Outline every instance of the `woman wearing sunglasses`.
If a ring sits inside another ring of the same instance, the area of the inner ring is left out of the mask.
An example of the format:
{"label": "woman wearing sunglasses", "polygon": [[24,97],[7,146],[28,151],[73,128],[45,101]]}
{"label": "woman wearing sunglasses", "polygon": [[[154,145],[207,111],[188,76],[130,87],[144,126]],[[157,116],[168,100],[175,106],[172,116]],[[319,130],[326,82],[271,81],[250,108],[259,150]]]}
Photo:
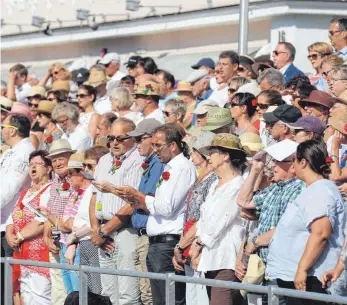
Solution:
{"label": "woman wearing sunglasses", "polygon": [[239,76],[236,76],[232,78],[227,82],[228,86],[228,96],[230,102],[239,88],[244,85],[251,82],[247,78]]}
{"label": "woman wearing sunglasses", "polygon": [[45,86],[50,78],[53,84],[56,80],[70,81],[72,76],[70,72],[68,70],[63,63],[57,62],[53,64],[52,64],[45,75],[44,76],[41,80],[39,84],[41,86]]}
{"label": "woman wearing sunglasses", "polygon": [[311,76],[310,77],[311,84],[315,86],[318,90],[322,90],[323,91],[328,92],[329,88],[327,81],[323,78],[322,73],[322,64],[323,58],[333,53],[333,51],[332,47],[328,44],[324,42],[317,42],[308,46],[308,55],[307,57],[315,71],[313,75]]}

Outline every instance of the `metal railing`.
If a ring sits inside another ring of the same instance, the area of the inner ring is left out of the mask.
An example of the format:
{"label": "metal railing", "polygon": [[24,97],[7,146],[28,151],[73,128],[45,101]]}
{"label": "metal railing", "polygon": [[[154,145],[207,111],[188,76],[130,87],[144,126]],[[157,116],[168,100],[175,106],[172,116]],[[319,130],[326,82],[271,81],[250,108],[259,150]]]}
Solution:
{"label": "metal railing", "polygon": [[5,269],[5,305],[12,305],[12,265],[16,264],[56,269],[71,270],[79,272],[79,305],[88,305],[88,297],[86,273],[94,273],[133,277],[153,279],[161,280],[165,281],[166,287],[166,305],[175,305],[175,282],[179,282],[197,284],[207,286],[240,290],[246,290],[255,293],[268,295],[268,305],[277,305],[279,300],[277,296],[285,296],[289,297],[314,300],[340,304],[347,304],[347,297],[332,296],[330,295],[280,288],[276,286],[266,286],[247,284],[225,281],[195,278],[184,276],[179,276],[169,273],[165,274],[145,272],[141,272],[93,267],[82,265],[77,266],[73,265],[23,260],[8,258],[1,258],[1,263],[4,263]]}

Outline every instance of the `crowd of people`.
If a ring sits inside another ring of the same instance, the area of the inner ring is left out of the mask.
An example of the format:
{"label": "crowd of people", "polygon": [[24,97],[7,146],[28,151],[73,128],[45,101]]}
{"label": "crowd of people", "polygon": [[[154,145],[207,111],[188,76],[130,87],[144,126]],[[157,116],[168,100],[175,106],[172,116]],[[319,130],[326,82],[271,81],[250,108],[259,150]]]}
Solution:
{"label": "crowd of people", "polygon": [[[279,42],[272,53],[273,61],[260,62],[248,56],[231,51],[222,51],[216,63],[209,57],[192,64],[191,74],[178,82],[170,72],[160,69],[151,57],[132,56],[125,64],[129,74],[120,73],[121,62],[118,53],[107,53],[90,68],[71,71],[61,63],[53,63],[42,80],[28,79],[28,69],[21,63],[10,68],[8,83],[1,82],[1,155],[0,164],[1,186],[1,256],[28,260],[144,272],[167,273],[218,280],[268,285],[347,297],[347,214],[347,18],[333,18],[327,31],[331,44],[318,42],[298,51],[290,42]],[[13,301],[15,305],[60,305],[78,304],[79,272],[22,265],[13,265]],[[165,305],[166,283],[162,280],[88,273],[86,279],[90,304],[137,305]],[[195,305],[267,304],[266,296],[225,288],[220,288],[177,282],[175,286],[175,304]],[[305,52],[315,72],[307,76],[294,63],[296,52]],[[324,304],[318,301],[280,297],[280,304]]]}

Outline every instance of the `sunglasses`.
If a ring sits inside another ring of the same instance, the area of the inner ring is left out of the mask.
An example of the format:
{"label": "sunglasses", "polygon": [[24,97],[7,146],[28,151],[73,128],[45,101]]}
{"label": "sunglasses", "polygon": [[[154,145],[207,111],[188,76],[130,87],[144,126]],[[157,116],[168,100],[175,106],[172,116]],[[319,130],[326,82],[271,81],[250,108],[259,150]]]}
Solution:
{"label": "sunglasses", "polygon": [[174,112],[164,111],[162,111],[163,115],[167,117],[168,117],[173,114],[174,114]]}
{"label": "sunglasses", "polygon": [[316,60],[318,57],[319,55],[320,57],[330,55],[330,53],[315,53],[317,54],[312,54],[307,56],[307,57],[310,61],[310,59]]}
{"label": "sunglasses", "polygon": [[257,103],[257,107],[259,107],[259,109],[264,109],[262,110],[267,109],[268,109],[270,105],[267,104]]}
{"label": "sunglasses", "polygon": [[238,67],[238,72],[244,72],[246,70],[242,67]]}
{"label": "sunglasses", "polygon": [[328,75],[333,69],[328,70],[330,71],[322,72],[322,76],[325,77],[329,76]]}
{"label": "sunglasses", "polygon": [[231,94],[234,94],[237,90],[233,88],[228,88],[228,92]]}
{"label": "sunglasses", "polygon": [[64,119],[66,120],[57,120],[55,121],[59,124],[63,124],[67,122],[69,118]]}
{"label": "sunglasses", "polygon": [[137,143],[141,143],[145,140],[149,138],[151,138],[151,136],[137,136],[139,137],[135,137],[136,144]]}
{"label": "sunglasses", "polygon": [[52,102],[56,99],[53,98],[47,98],[47,100]]}
{"label": "sunglasses", "polygon": [[168,142],[170,143],[160,144],[152,143],[151,145],[154,150],[156,151],[160,151],[166,146],[170,144],[172,142]]}
{"label": "sunglasses", "polygon": [[338,30],[334,31],[328,31],[329,36],[334,36],[334,34],[340,32],[344,32],[341,30]]}
{"label": "sunglasses", "polygon": [[80,173],[82,169],[79,169],[75,168],[77,169],[72,169],[68,170],[68,174],[66,175],[71,176],[72,176]]}
{"label": "sunglasses", "polygon": [[289,53],[287,52],[281,51],[283,52],[279,51],[276,50],[272,52],[273,55],[278,56],[283,53]]}
{"label": "sunglasses", "polygon": [[96,166],[96,164],[84,163],[82,163],[83,168],[87,168],[89,170],[93,170]]}
{"label": "sunglasses", "polygon": [[79,98],[84,98],[90,96],[89,94],[77,94],[76,97]]}
{"label": "sunglasses", "polygon": [[29,107],[34,108],[38,108],[39,104],[35,104],[30,102],[28,104]]}
{"label": "sunglasses", "polygon": [[12,128],[16,130],[18,130],[18,127],[17,127],[10,125],[5,124],[1,124],[1,128]]}
{"label": "sunglasses", "polygon": [[115,140],[119,143],[122,143],[128,139],[132,138],[128,136],[126,137],[120,138],[122,137],[116,137],[112,135],[109,135],[106,137],[108,142],[114,142]]}

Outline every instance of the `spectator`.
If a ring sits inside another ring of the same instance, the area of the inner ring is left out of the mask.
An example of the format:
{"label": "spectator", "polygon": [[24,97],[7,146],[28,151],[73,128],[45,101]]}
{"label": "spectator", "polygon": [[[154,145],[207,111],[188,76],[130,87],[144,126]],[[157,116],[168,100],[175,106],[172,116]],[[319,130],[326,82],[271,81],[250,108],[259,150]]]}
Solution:
{"label": "spectator", "polygon": [[238,90],[241,87],[246,84],[249,84],[250,82],[248,79],[240,76],[235,76],[228,81],[229,84],[227,85],[229,86],[228,91],[228,101],[230,102],[232,98]]}
{"label": "spectator", "polygon": [[347,65],[341,65],[343,66],[336,67],[333,71],[332,78],[332,82],[330,88],[331,93],[336,97],[337,97],[343,92],[347,90]]}
{"label": "spectator", "polygon": [[322,73],[322,61],[326,56],[330,55],[334,52],[333,51],[332,47],[328,44],[324,42],[317,42],[308,46],[308,59],[311,63],[312,66],[315,71],[315,74],[310,77],[311,84],[317,88],[318,90],[322,90],[323,91],[328,92],[329,87],[327,81],[323,78]]}
{"label": "spectator", "polygon": [[299,74],[304,74],[303,72],[296,67],[293,63],[295,59],[296,54],[296,50],[295,48],[291,43],[287,42],[279,42],[276,47],[275,49],[272,53],[275,67],[284,75],[285,81],[286,83],[296,75]]}
{"label": "spectator", "polygon": [[253,58],[247,55],[240,55],[239,58],[240,61],[238,69],[238,75],[239,77],[243,77],[250,80],[256,78],[256,76],[251,68],[252,64],[256,63],[255,62]]}
{"label": "spectator", "polygon": [[31,87],[31,91],[28,95],[27,97],[28,103],[29,108],[30,106],[30,113],[33,119],[31,123],[31,132],[35,134],[41,142],[43,138],[43,133],[44,129],[40,127],[36,116],[36,111],[39,105],[40,101],[45,99],[45,94],[46,92],[44,87],[40,86],[33,86],[35,87]]}
{"label": "spectator", "polygon": [[159,101],[159,107],[162,111],[165,105],[165,104],[168,100],[173,99],[177,97],[177,92],[174,90],[175,86],[175,80],[174,76],[170,73],[164,70],[157,70],[156,73],[156,79],[160,86],[160,94],[161,98]]}
{"label": "spectator", "polygon": [[104,65],[106,74],[109,77],[109,81],[107,83],[107,88],[114,82],[119,82],[121,78],[125,76],[125,74],[120,71],[120,66],[121,62],[120,57],[117,53],[107,53],[103,58],[99,60],[98,64]]}
{"label": "spectator", "polygon": [[9,79],[7,89],[7,97],[11,100],[20,102],[24,103],[28,103],[26,99],[31,89],[30,85],[27,81],[28,71],[26,67],[21,64],[17,64],[12,67],[11,68],[9,74]]}
{"label": "spectator", "polygon": [[191,66],[191,68],[196,70],[199,69],[203,69],[208,71],[208,75],[210,76],[210,86],[213,91],[217,86],[217,83],[214,75],[215,69],[215,62],[210,58],[201,58],[196,64]]}
{"label": "spectator", "polygon": [[299,143],[299,144],[305,141],[310,140],[315,140],[319,142],[322,142],[323,138],[322,138],[324,130],[324,126],[322,122],[316,116],[310,115],[305,115],[297,120],[295,123],[291,124],[287,124],[290,128],[294,130],[293,133],[295,142]]}
{"label": "spectator", "polygon": [[328,82],[329,87],[333,86],[332,85],[332,75],[333,69],[343,64],[344,60],[335,54],[331,54],[333,55],[326,56],[322,61],[322,75],[324,79]]}
{"label": "spectator", "polygon": [[330,21],[329,32],[328,30],[329,36],[329,38],[332,45],[337,53],[338,56],[344,60],[347,60],[347,20],[346,16],[341,18],[337,17],[338,18],[334,18]]}
{"label": "spectator", "polygon": [[92,147],[93,140],[87,130],[78,122],[79,116],[79,112],[77,107],[73,105],[65,102],[59,104],[53,109],[52,114],[52,118],[57,122],[64,133],[61,138],[68,140],[72,148],[82,152],[88,148]]}
{"label": "spectator", "polygon": [[259,118],[262,118],[267,109],[271,106],[279,106],[285,104],[280,93],[278,91],[274,90],[263,90],[257,97],[257,104],[256,109]]}
{"label": "spectator", "polygon": [[159,86],[157,83],[150,81],[145,81],[147,82],[140,83],[135,93],[135,110],[143,114],[144,118],[153,118],[157,120],[162,123],[164,122],[163,116],[158,106],[160,97]]}
{"label": "spectator", "polygon": [[7,94],[7,83],[5,81],[1,80],[0,96],[4,96],[4,98]]}
{"label": "spectator", "polygon": [[96,134],[96,142],[97,144],[106,146],[107,142],[106,136],[110,134],[112,124],[117,118],[117,117],[113,112],[109,112],[100,116],[100,119],[97,127]]}
{"label": "spectator", "polygon": [[94,106],[96,99],[97,94],[97,90],[93,86],[87,85],[81,85],[78,89],[77,100],[78,98],[78,105],[82,111],[79,115],[79,122],[88,132],[94,140],[96,136],[96,130],[100,116],[95,110]]}
{"label": "spectator", "polygon": [[137,75],[149,74],[153,75],[157,73],[158,68],[153,58],[149,57],[145,57],[143,58],[139,58],[137,62],[136,71],[137,69]]}
{"label": "spectator", "polygon": [[[313,140],[309,140],[299,144],[294,161],[294,166],[297,177],[307,183],[307,188],[293,201],[287,207],[278,224],[270,246],[266,269],[266,278],[275,280],[280,287],[313,292],[327,293],[319,279],[325,271],[334,267],[341,250],[344,238],[343,233],[343,227],[345,223],[345,204],[335,184],[327,179],[330,170],[326,160],[328,154],[323,144]],[[308,300],[285,298],[287,302],[292,302],[296,304],[317,304],[322,302]]]}
{"label": "spectator", "polygon": [[182,81],[178,83],[176,91],[177,91],[178,95],[179,98],[186,104],[187,108],[186,114],[184,119],[183,122],[183,126],[188,129],[190,127],[194,125],[192,125],[193,119],[193,112],[195,108],[197,103],[195,98],[194,97],[192,87],[189,83]]}
{"label": "spectator", "polygon": [[171,99],[165,104],[163,112],[164,118],[165,123],[175,123],[182,126],[184,129],[183,125],[183,121],[185,117],[187,110],[187,106],[183,101],[176,99]]}
{"label": "spectator", "polygon": [[197,101],[197,103],[199,103],[203,100],[204,100],[208,99],[212,92],[212,89],[210,89],[210,83],[209,85],[210,77],[206,70],[200,69],[201,70],[196,70],[191,73],[190,74],[186,80],[186,82],[190,83],[192,87],[192,92]]}
{"label": "spectator", "polygon": [[285,79],[281,72],[273,68],[268,68],[259,74],[258,81],[261,91],[266,90],[275,90],[280,91],[284,89]]}
{"label": "spectator", "polygon": [[134,77],[130,75],[125,75],[127,76],[122,77],[120,81],[120,87],[127,88],[133,95],[134,91],[135,79]]}
{"label": "spectator", "polygon": [[3,121],[11,110],[13,103],[13,101],[4,96],[0,96],[0,108],[1,120],[0,122],[4,122]]}
{"label": "spectator", "polygon": [[329,117],[336,116],[334,117],[339,116],[347,112],[347,91],[343,91],[345,92],[341,94],[338,99],[335,100],[335,102],[332,107],[329,111]]}
{"label": "spectator", "polygon": [[228,109],[221,108],[217,107],[211,107],[208,109],[207,116],[206,125],[201,129],[204,131],[211,131],[217,134],[222,133],[230,133],[231,129],[231,124],[233,123],[233,119],[232,119],[230,110]]}
{"label": "spectator", "polygon": [[209,108],[214,107],[218,107],[218,104],[215,102],[207,99],[207,100],[200,102],[197,106],[193,113],[195,114],[197,119],[196,122],[196,127],[198,127],[198,128],[206,126],[207,122],[207,115]]}
{"label": "spectator", "polygon": [[72,81],[76,83],[78,87],[80,86],[89,79],[90,72],[88,69],[84,68],[80,68],[80,69],[72,71]]}
{"label": "spectator", "polygon": [[128,75],[134,78],[134,79],[138,76],[137,67],[136,69],[138,61],[141,59],[141,56],[138,56],[134,55],[136,56],[131,56],[128,60],[124,65],[126,66],[128,73]]}
{"label": "spectator", "polygon": [[302,115],[305,115],[306,113],[305,109],[301,107],[299,102],[302,100],[307,99],[308,99],[312,91],[317,90],[315,87],[309,84],[303,83],[299,84],[294,88],[296,89],[292,90],[289,91],[292,98],[292,105],[293,105],[299,109],[301,111]]}
{"label": "spectator", "polygon": [[55,62],[57,63],[52,64],[45,75],[44,76],[41,80],[38,85],[45,87],[49,79],[51,79],[52,85],[53,87],[53,83],[59,80],[60,81],[70,81],[72,77],[72,75],[63,63],[59,62]]}

